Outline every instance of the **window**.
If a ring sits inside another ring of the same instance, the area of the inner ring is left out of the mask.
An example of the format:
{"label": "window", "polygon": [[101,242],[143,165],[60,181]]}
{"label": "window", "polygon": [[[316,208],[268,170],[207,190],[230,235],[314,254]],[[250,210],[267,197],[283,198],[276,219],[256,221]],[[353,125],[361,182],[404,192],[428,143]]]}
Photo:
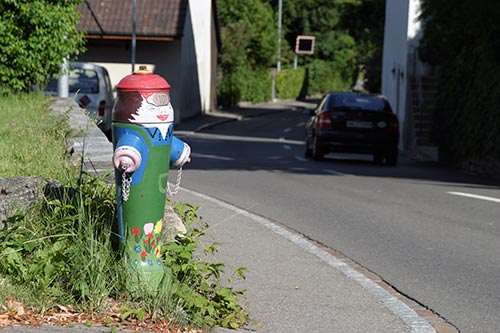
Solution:
{"label": "window", "polygon": [[69,74],[69,92],[74,93],[78,92],[80,93],[93,93],[91,94],[99,93],[99,82],[97,74],[94,70],[84,69],[72,69]]}

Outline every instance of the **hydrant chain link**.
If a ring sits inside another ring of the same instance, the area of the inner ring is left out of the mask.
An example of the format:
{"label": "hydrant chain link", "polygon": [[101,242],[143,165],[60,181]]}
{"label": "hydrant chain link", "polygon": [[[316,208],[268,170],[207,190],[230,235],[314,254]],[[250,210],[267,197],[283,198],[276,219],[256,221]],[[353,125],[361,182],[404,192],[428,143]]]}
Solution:
{"label": "hydrant chain link", "polygon": [[128,176],[126,172],[123,172],[122,177],[122,197],[123,201],[128,201],[129,196],[130,192],[130,187],[132,180],[131,176],[129,174]]}
{"label": "hydrant chain link", "polygon": [[177,194],[180,187],[181,180],[182,174],[182,167],[180,167],[177,172],[176,182],[174,185],[173,189],[170,189],[169,183],[167,181],[167,194],[173,196]]}

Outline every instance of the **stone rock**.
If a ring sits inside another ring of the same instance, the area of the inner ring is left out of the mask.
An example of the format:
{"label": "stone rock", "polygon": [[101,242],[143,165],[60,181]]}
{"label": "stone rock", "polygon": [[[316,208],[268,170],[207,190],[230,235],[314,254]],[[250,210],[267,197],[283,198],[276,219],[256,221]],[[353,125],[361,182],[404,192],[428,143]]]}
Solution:
{"label": "stone rock", "polygon": [[170,242],[174,241],[176,236],[183,237],[187,231],[185,226],[180,216],[177,214],[172,206],[166,205],[164,213],[164,219],[163,217],[164,222],[162,234],[164,242]]}
{"label": "stone rock", "polygon": [[16,176],[11,178],[0,178],[0,230],[4,226],[3,222],[18,212],[24,213],[46,194],[49,189],[53,189],[62,188],[62,184],[56,181],[39,177],[30,177]]}

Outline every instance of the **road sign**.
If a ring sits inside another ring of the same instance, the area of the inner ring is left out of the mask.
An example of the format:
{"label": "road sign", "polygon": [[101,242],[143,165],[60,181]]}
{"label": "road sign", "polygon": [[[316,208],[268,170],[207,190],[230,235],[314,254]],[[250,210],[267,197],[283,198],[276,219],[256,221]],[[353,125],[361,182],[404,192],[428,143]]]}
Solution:
{"label": "road sign", "polygon": [[298,54],[306,54],[310,55],[314,54],[315,38],[315,36],[306,36],[300,35],[296,37],[296,42],[295,53]]}

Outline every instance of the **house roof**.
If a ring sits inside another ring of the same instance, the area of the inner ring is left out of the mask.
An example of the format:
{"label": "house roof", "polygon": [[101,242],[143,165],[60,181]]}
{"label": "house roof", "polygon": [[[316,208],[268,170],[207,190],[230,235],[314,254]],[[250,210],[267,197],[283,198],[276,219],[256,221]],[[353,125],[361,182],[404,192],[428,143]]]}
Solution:
{"label": "house roof", "polygon": [[[78,29],[86,32],[86,38],[130,39],[133,31],[133,0],[85,0],[79,6],[79,12],[82,14]],[[140,0],[136,2],[136,39],[171,40],[182,37],[187,8],[187,0]]]}

